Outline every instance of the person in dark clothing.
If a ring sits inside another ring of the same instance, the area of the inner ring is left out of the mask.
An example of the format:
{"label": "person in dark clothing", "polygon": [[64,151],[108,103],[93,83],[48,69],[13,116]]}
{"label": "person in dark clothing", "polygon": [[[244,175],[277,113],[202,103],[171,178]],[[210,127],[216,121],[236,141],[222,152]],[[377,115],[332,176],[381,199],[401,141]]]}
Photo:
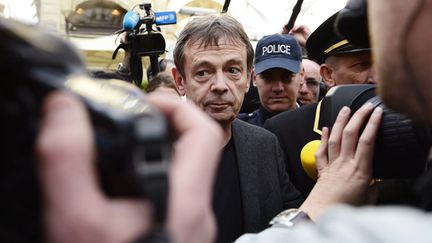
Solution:
{"label": "person in dark clothing", "polygon": [[254,112],[247,114],[240,114],[238,118],[254,125],[261,126],[264,124],[265,120],[281,112],[294,109],[298,107],[297,100],[299,89],[302,82],[304,73],[301,67],[302,55],[300,47],[298,43],[294,37],[290,35],[280,34],[273,34],[262,38],[257,44],[255,56],[255,74],[253,78],[253,83],[257,88],[261,105]]}
{"label": "person in dark clothing", "polygon": [[260,107],[260,102],[257,88],[253,85],[253,76],[252,74],[251,79],[249,85],[249,89],[247,93],[245,95],[243,103],[240,110],[240,114],[245,113],[251,113]]}
{"label": "person in dark clothing", "polygon": [[[316,29],[310,36],[307,41],[306,46],[308,53],[310,59],[315,60],[320,64],[320,72],[324,82],[328,87],[332,87],[343,84],[371,84],[375,83],[374,74],[372,67],[370,47],[359,47],[351,44],[344,38],[338,35],[333,27],[337,16],[337,12],[329,18]],[[301,191],[303,197],[307,197],[309,193],[315,184],[316,178],[308,176],[303,167],[303,162],[301,158],[301,151],[317,147],[321,138],[322,132],[318,127],[315,121],[319,120],[321,102],[307,105],[293,111],[284,112],[270,119],[265,123],[264,127],[275,134],[278,138],[284,152],[286,161],[286,167],[294,185]]]}
{"label": "person in dark clothing", "polygon": [[252,71],[252,65],[254,54],[253,49],[243,28],[239,22],[233,18],[225,15],[197,18],[187,24],[178,39],[174,53],[175,67],[173,73],[179,92],[197,105],[222,126],[225,137],[225,144],[217,173],[213,197],[213,204],[218,230],[217,242],[232,242],[243,233],[259,231],[267,227],[269,220],[285,208],[300,207],[302,200],[300,194],[292,185],[286,172],[284,162],[283,155],[276,137],[264,129],[257,127],[236,119],[247,90]]}

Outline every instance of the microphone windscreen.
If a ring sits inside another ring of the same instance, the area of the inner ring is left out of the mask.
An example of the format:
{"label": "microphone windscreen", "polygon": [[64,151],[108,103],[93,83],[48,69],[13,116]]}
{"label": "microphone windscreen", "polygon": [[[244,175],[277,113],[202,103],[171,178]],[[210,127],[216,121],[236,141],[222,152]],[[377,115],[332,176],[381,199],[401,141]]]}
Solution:
{"label": "microphone windscreen", "polygon": [[125,15],[123,21],[123,29],[126,30],[131,30],[136,29],[134,28],[138,25],[140,18],[140,17],[138,13],[133,11],[128,11]]}

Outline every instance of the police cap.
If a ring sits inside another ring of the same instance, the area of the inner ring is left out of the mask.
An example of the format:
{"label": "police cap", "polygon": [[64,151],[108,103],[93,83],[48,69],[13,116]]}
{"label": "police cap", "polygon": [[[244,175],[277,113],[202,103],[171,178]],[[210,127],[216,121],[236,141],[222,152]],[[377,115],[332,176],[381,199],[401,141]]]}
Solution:
{"label": "police cap", "polygon": [[348,40],[341,36],[336,32],[335,25],[335,21],[339,12],[337,12],[320,25],[310,36],[307,41],[306,46],[307,53],[309,58],[316,61],[320,64],[324,63],[325,59],[329,56],[334,55],[345,53],[359,52],[364,51],[370,51],[370,47],[359,47],[351,44]]}

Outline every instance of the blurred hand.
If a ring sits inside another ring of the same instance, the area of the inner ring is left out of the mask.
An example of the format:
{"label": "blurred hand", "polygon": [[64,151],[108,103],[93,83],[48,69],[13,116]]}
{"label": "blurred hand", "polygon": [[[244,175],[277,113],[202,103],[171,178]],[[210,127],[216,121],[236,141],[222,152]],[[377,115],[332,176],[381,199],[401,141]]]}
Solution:
{"label": "blurred hand", "polygon": [[[344,203],[354,205],[360,205],[367,202],[368,196],[368,190],[372,177],[372,163],[375,140],[381,119],[382,113],[382,109],[377,107],[374,111],[372,104],[368,103],[362,107],[350,118],[350,108],[344,107],[340,112],[330,134],[328,128],[323,128],[321,143],[316,155],[318,175],[318,181],[303,205],[301,207],[304,211],[308,212],[312,218],[316,218],[329,207],[335,204]],[[361,133],[361,129],[369,116],[370,117],[364,130]]]}
{"label": "blurred hand", "polygon": [[[82,104],[74,97],[67,93],[55,92],[47,97],[44,103],[42,124],[36,145],[36,152],[39,158],[38,169],[43,195],[45,233],[47,242],[129,242],[153,230],[153,213],[150,203],[140,200],[108,199],[99,188],[94,165],[94,139],[88,116]],[[220,127],[195,107],[180,101],[164,100],[159,97],[152,97],[148,99],[164,113],[178,134],[179,138],[175,145],[172,164],[170,171],[170,185],[167,229],[174,242],[211,242],[214,238],[216,230],[211,207],[211,191],[220,149],[222,145],[222,132]]]}
{"label": "blurred hand", "polygon": [[213,184],[215,174],[219,160],[220,153],[224,145],[222,128],[218,124],[191,102],[185,102],[179,99],[167,99],[165,95],[155,95],[148,96],[149,100],[165,114],[177,132],[180,136],[174,146],[174,152],[172,160],[172,165],[170,169],[170,187],[168,211],[168,230],[174,242],[185,243],[193,242],[202,243],[214,241],[216,233],[216,225],[211,204]]}
{"label": "blurred hand", "polygon": [[290,30],[288,30],[285,25],[280,33],[283,34],[289,34],[294,36],[294,37],[298,42],[301,47],[306,47],[306,42],[309,37],[311,33],[310,29],[305,25],[297,25],[299,26],[295,26]]}
{"label": "blurred hand", "polygon": [[129,43],[128,32],[129,31],[125,31],[119,35],[120,41],[120,43],[127,44]]}
{"label": "blurred hand", "polygon": [[124,31],[126,32],[121,33],[119,37],[120,37],[120,43],[127,47],[124,50],[124,56],[122,62],[121,60],[122,65],[122,69],[121,72],[124,73],[129,73],[129,75],[131,71],[131,67],[130,66],[132,54],[130,48],[129,42],[128,31]]}

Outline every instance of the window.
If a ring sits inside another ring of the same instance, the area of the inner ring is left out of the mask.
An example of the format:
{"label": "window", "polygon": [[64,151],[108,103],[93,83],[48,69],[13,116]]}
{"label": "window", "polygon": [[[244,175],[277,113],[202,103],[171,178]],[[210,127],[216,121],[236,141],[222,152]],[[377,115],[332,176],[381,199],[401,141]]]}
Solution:
{"label": "window", "polygon": [[94,0],[90,0],[80,4],[76,6],[75,11],[71,13],[67,19],[67,29],[69,32],[98,34],[106,34],[113,33],[117,30],[122,29],[122,23],[123,17],[127,11],[119,5],[111,1]]}

